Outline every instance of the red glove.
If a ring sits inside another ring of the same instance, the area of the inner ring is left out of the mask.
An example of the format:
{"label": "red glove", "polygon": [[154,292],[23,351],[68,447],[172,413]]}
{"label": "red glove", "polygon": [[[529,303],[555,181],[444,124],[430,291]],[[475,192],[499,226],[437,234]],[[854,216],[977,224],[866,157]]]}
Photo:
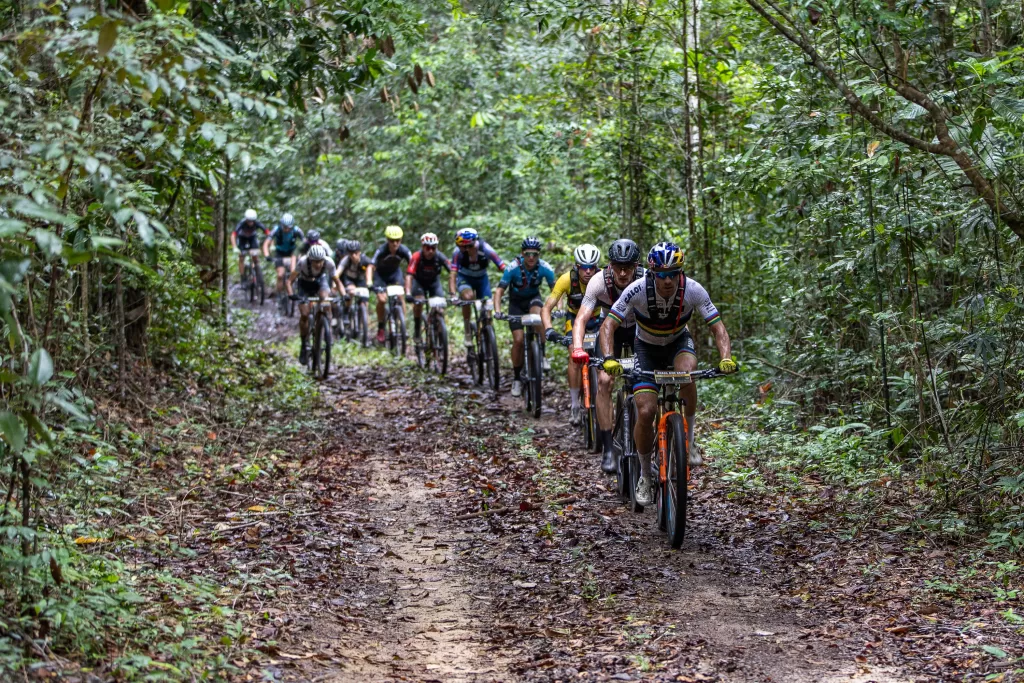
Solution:
{"label": "red glove", "polygon": [[589,354],[585,350],[581,349],[574,349],[571,354],[571,360],[575,363],[579,365],[583,365],[589,362]]}

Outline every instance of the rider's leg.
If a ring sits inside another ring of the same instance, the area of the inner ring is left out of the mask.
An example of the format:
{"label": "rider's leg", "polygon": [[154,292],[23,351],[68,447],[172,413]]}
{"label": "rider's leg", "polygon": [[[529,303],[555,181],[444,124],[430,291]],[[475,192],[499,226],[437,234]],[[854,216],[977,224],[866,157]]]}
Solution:
{"label": "rider's leg", "polygon": [[417,303],[413,305],[414,323],[414,338],[419,342],[421,335],[421,317],[424,305]]}
{"label": "rider's leg", "polygon": [[521,380],[521,374],[524,363],[524,333],[523,329],[512,330],[513,343],[511,353],[511,357],[514,373],[514,380]]}
{"label": "rider's leg", "polygon": [[[701,465],[702,459],[699,450],[695,448],[694,439],[694,428],[697,405],[697,394],[696,383],[690,383],[679,388],[679,396],[685,403],[684,411],[686,424],[687,451],[691,465]],[[691,351],[682,351],[674,358],[674,369],[682,371],[691,372],[696,370],[697,364],[697,357]]]}
{"label": "rider's leg", "polygon": [[386,293],[381,292],[376,294],[377,301],[376,302],[376,311],[378,327],[378,330],[382,330],[385,328],[386,318],[386,302],[387,300]]}
{"label": "rider's leg", "polygon": [[285,269],[283,265],[276,267],[277,279],[276,287],[276,291],[279,293],[284,291],[285,287],[284,288]]}
{"label": "rider's leg", "polygon": [[245,262],[247,257],[245,251],[240,249],[238,265],[239,263],[239,282],[244,284]]}
{"label": "rider's leg", "polygon": [[575,410],[580,407],[580,396],[582,381],[582,375],[583,367],[573,362],[568,362],[567,378],[571,397],[571,409]]}
{"label": "rider's leg", "polygon": [[654,449],[655,433],[655,421],[657,410],[657,401],[658,395],[655,389],[645,387],[637,389],[634,393],[634,399],[637,411],[637,421],[634,427],[634,439],[638,452],[641,465],[641,476],[647,477],[650,471],[650,465]]}
{"label": "rider's leg", "polygon": [[603,431],[612,429],[612,407],[611,394],[614,383],[614,379],[602,370],[598,370],[598,388],[596,404],[597,412],[597,418],[599,429]]}
{"label": "rider's leg", "polygon": [[[465,343],[471,346],[473,333],[471,321],[471,310],[469,306],[462,306],[461,309],[463,319]],[[474,299],[475,293],[474,289],[468,284],[459,284],[458,289],[458,293],[460,298],[465,301],[469,301]]]}
{"label": "rider's leg", "polygon": [[309,321],[310,307],[308,303],[299,303],[300,320],[299,323],[300,335],[304,346],[308,340],[309,330]]}

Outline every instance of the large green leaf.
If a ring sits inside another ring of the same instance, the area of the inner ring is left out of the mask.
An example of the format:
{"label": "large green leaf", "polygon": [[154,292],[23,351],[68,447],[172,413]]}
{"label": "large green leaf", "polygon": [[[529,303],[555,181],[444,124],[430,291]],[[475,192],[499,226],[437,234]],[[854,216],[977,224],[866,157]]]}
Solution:
{"label": "large green leaf", "polygon": [[41,386],[47,382],[53,376],[54,368],[52,359],[47,351],[43,348],[39,348],[34,351],[31,357],[28,378],[31,383],[36,386]]}
{"label": "large green leaf", "polygon": [[18,416],[9,411],[0,412],[0,434],[13,452],[19,453],[24,449],[27,437],[27,431],[25,425]]}

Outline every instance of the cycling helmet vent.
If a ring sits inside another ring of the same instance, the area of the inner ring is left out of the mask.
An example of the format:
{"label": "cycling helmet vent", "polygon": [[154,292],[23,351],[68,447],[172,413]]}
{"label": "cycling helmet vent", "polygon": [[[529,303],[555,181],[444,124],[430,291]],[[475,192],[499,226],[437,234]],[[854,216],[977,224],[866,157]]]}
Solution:
{"label": "cycling helmet vent", "polygon": [[312,246],[308,253],[308,258],[313,261],[322,261],[328,258],[329,254],[327,248],[322,245],[319,244]]}
{"label": "cycling helmet vent", "polygon": [[425,246],[438,246],[439,240],[436,234],[427,232],[421,236],[421,244]]}
{"label": "cycling helmet vent", "polygon": [[253,209],[247,209],[244,215],[246,220],[253,221],[257,220],[257,212]]}
{"label": "cycling helmet vent", "polygon": [[290,213],[285,213],[281,218],[281,222],[282,226],[286,227],[290,227],[294,225],[294,216]]}
{"label": "cycling helmet vent", "polygon": [[521,248],[524,251],[529,250],[533,250],[540,251],[541,247],[541,243],[539,238],[532,236],[526,238],[522,241]]}
{"label": "cycling helmet vent", "polygon": [[659,242],[650,249],[648,256],[648,263],[651,269],[658,271],[667,271],[681,269],[683,261],[683,253],[680,247],[670,242]]}
{"label": "cycling helmet vent", "polygon": [[639,263],[641,254],[638,245],[632,240],[623,238],[615,241],[609,249],[608,255],[609,261],[617,263]]}
{"label": "cycling helmet vent", "polygon": [[386,239],[393,240],[401,240],[404,234],[402,228],[396,225],[388,225],[385,230],[385,235]]}
{"label": "cycling helmet vent", "polygon": [[577,265],[586,266],[596,266],[600,259],[600,252],[598,248],[591,244],[578,245],[574,252],[575,261]]}

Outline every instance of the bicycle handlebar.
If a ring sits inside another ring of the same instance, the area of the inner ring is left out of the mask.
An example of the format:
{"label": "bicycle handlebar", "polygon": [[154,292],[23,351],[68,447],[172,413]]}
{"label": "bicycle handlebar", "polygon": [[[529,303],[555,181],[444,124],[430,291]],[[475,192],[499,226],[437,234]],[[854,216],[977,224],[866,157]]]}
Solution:
{"label": "bicycle handlebar", "polygon": [[683,371],[649,371],[636,368],[622,372],[622,377],[635,380],[652,382],[660,386],[688,384],[695,381],[726,376],[727,375],[716,368],[689,372]]}

